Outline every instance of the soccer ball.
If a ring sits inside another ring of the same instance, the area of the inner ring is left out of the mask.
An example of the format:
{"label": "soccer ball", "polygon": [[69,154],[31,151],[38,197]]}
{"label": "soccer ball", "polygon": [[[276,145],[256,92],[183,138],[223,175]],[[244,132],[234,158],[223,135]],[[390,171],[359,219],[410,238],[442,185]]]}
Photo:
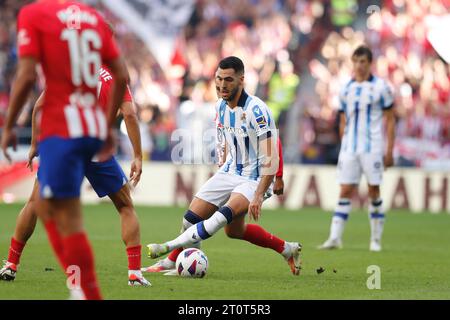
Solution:
{"label": "soccer ball", "polygon": [[205,254],[201,250],[194,248],[189,248],[182,251],[178,256],[176,262],[176,267],[178,275],[185,277],[203,278],[206,274],[208,266],[208,260]]}

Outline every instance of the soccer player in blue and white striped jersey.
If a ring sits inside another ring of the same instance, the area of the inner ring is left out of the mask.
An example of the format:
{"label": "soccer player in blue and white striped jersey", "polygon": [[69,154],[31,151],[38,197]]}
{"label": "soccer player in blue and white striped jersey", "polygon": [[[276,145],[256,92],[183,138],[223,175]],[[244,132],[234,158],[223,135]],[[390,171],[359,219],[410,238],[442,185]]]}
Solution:
{"label": "soccer player in blue and white striped jersey", "polygon": [[226,150],[226,157],[217,173],[202,186],[195,196],[184,216],[182,234],[175,239],[161,244],[149,244],[149,257],[157,258],[173,250],[181,248],[198,247],[201,241],[207,239],[223,228],[229,237],[248,241],[256,245],[273,249],[284,257],[294,275],[298,275],[300,271],[300,255],[301,245],[296,242],[287,242],[269,233],[260,226],[245,223],[245,216],[248,212],[255,221],[259,218],[263,201],[271,191],[274,178],[278,170],[277,131],[270,110],[262,100],[245,92],[244,87],[244,64],[239,58],[233,56],[222,59],[215,74],[216,87],[219,97],[216,107],[217,117],[216,121],[218,137],[218,143],[225,142]]}
{"label": "soccer player in blue and white striped jersey", "polygon": [[[364,174],[368,183],[369,205],[369,215],[371,230],[370,251],[381,251],[381,238],[383,230],[385,214],[382,205],[382,200],[380,196],[380,186],[384,169],[393,165],[393,150],[395,135],[395,119],[393,109],[394,100],[392,91],[386,81],[375,76],[371,73],[372,51],[366,46],[359,46],[354,52],[352,57],[354,76],[342,89],[340,95],[340,134],[342,141],[338,164],[338,180],[340,184],[340,197],[332,221],[329,238],[319,248],[323,249],[342,248],[342,234],[351,209],[351,203],[350,198],[360,182],[361,175]],[[382,125],[385,118],[386,127]],[[387,145],[384,144],[387,137]]]}

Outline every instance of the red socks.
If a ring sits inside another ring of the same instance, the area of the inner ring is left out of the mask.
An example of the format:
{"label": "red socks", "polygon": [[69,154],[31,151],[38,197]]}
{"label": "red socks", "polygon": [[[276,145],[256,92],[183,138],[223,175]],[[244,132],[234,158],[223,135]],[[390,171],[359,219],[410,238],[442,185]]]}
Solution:
{"label": "red socks", "polygon": [[247,224],[243,239],[251,243],[261,247],[270,248],[274,250],[281,254],[284,249],[284,245],[285,241],[269,233],[260,226],[255,224]]}
{"label": "red socks", "polygon": [[94,259],[92,249],[85,233],[81,231],[81,233],[72,234],[62,240],[64,251],[64,260],[67,266],[78,266],[80,269],[80,284],[87,300],[98,300],[102,299],[98,285],[94,268]]}
{"label": "red socks", "polygon": [[141,244],[136,246],[126,248],[128,260],[128,269],[131,270],[140,270],[141,266]]}
{"label": "red socks", "polygon": [[11,243],[8,256],[8,260],[7,261],[16,265],[18,265],[20,263],[20,259],[25,243],[20,242],[16,240],[13,238],[11,238]]}
{"label": "red socks", "polygon": [[65,272],[67,268],[67,266],[64,261],[64,252],[62,239],[57,229],[55,221],[51,220],[50,220],[44,224],[45,228],[47,232],[48,238],[52,247],[63,270]]}
{"label": "red socks", "polygon": [[183,251],[183,247],[175,249],[168,255],[168,259],[171,261],[176,262],[178,255]]}

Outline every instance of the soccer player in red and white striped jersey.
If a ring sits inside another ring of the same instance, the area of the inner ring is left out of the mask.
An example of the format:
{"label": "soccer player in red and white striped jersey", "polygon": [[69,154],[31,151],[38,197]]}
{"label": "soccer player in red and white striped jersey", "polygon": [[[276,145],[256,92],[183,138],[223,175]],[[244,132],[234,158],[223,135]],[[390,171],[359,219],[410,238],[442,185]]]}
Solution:
{"label": "soccer player in red and white striped jersey", "polygon": [[[112,126],[119,106],[125,91],[128,74],[109,28],[100,14],[88,6],[74,1],[56,0],[42,0],[23,7],[19,13],[17,25],[18,30],[17,41],[19,57],[17,72],[1,142],[1,147],[7,159],[11,159],[6,148],[15,140],[14,126],[17,118],[36,79],[36,67],[40,62],[45,78],[47,91],[43,102],[40,126],[39,149],[41,160],[39,181],[40,187],[40,199],[37,207],[39,211],[46,209],[52,213],[52,219],[46,223],[45,227],[53,248],[57,245],[63,248],[65,266],[76,266],[79,270],[81,287],[87,299],[102,299],[96,277],[92,249],[83,227],[80,198],[80,190],[85,171],[85,164],[103,147],[102,159],[109,158],[112,150]],[[115,79],[113,94],[109,102],[108,114],[98,106],[96,95],[98,72],[103,62],[109,67]],[[105,139],[108,143],[104,147]]]}

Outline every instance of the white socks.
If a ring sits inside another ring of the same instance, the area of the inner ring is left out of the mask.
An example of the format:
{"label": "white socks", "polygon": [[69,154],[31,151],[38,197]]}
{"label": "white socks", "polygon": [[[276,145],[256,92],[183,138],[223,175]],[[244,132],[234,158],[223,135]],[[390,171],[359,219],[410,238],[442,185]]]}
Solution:
{"label": "white socks", "polygon": [[382,205],[382,199],[376,199],[378,200],[373,200],[369,205],[369,211],[368,209],[370,221],[371,235],[371,241],[381,242],[381,239],[384,227],[385,216],[383,212]]}
{"label": "white socks", "polygon": [[334,215],[332,219],[330,230],[330,234],[329,239],[335,241],[341,241],[346,221],[351,210],[351,203],[349,199],[341,198],[336,207]]}
{"label": "white socks", "polygon": [[132,275],[136,275],[138,278],[142,278],[143,276],[141,271],[139,270],[128,270],[128,276]]}
{"label": "white socks", "polygon": [[191,226],[184,232],[179,236],[175,239],[166,243],[168,246],[170,251],[177,248],[184,247],[192,247],[200,243],[200,241],[205,240],[212,236],[219,230],[232,221],[232,217],[233,215],[232,211],[229,207],[225,206],[216,211],[209,219],[197,223]]}
{"label": "white socks", "polygon": [[[331,223],[329,240],[336,241],[341,241],[347,219],[351,210],[351,203],[349,199],[340,199],[336,207],[334,215]],[[375,200],[370,200],[369,206],[368,208],[371,232],[371,241],[381,242],[381,239],[384,227],[385,216],[383,212],[382,205],[382,199],[380,198]]]}
{"label": "white socks", "polygon": [[[197,223],[199,223],[203,220],[199,219],[197,222],[191,221],[193,220],[188,221],[185,216],[183,219],[183,224],[182,228],[180,232],[181,234],[183,233],[192,226],[196,224]],[[200,249],[201,245],[201,242],[197,242],[199,243],[194,243],[190,246],[193,248],[197,248]]]}

